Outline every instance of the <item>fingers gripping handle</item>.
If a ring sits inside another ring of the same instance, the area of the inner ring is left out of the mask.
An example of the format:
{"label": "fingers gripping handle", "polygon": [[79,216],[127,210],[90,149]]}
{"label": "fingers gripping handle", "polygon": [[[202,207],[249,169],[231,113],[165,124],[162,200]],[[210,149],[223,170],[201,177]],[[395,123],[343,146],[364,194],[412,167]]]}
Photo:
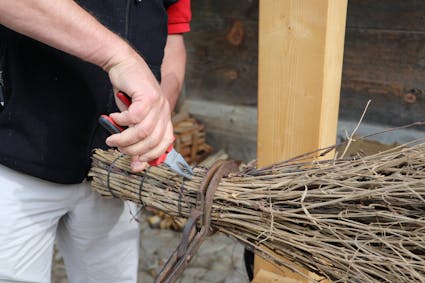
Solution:
{"label": "fingers gripping handle", "polygon": [[116,94],[116,95],[122,103],[128,107],[130,106],[132,102],[130,97],[126,94],[120,91]]}
{"label": "fingers gripping handle", "polygon": [[[125,130],[126,129],[122,127],[117,124],[112,118],[107,115],[101,115],[98,120],[101,125],[112,134],[117,134]],[[126,94],[120,91],[116,95],[120,100],[120,101],[128,107],[131,105],[131,98]]]}
{"label": "fingers gripping handle", "polygon": [[173,144],[171,144],[167,149],[165,153],[159,157],[155,159],[148,162],[149,165],[153,166],[157,166],[163,163],[166,159],[169,152],[173,150]]}
{"label": "fingers gripping handle", "polygon": [[[125,130],[124,128],[115,123],[115,121],[110,117],[106,115],[101,115],[99,118],[99,123],[107,130],[112,134],[117,134]],[[163,163],[166,159],[169,152],[173,150],[173,144],[172,144],[167,148],[166,152],[159,157],[155,159],[148,162],[149,165],[154,166],[158,166]],[[128,108],[131,104],[131,98],[126,94],[122,92],[119,92],[116,94],[120,101],[126,105]]]}
{"label": "fingers gripping handle", "polygon": [[124,131],[124,128],[123,128],[114,122],[113,119],[106,115],[101,115],[98,120],[101,125],[112,134],[116,134],[121,132]]}

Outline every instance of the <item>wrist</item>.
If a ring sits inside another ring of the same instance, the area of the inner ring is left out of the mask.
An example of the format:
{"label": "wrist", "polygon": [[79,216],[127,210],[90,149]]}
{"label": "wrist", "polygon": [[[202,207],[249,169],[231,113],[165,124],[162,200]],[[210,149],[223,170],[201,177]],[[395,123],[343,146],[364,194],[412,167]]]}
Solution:
{"label": "wrist", "polygon": [[131,46],[117,35],[113,34],[108,43],[103,42],[99,48],[94,50],[91,55],[90,54],[86,60],[100,67],[105,71],[108,72],[115,66],[124,62],[137,55],[137,54]]}
{"label": "wrist", "polygon": [[163,77],[161,83],[161,89],[170,106],[170,110],[173,111],[177,103],[179,95],[180,95],[182,87],[182,85],[174,74],[168,74],[164,76]]}
{"label": "wrist", "polygon": [[105,71],[109,73],[110,70],[115,66],[129,60],[137,55],[136,51],[123,39],[107,29],[106,34],[103,34],[102,38],[93,38],[91,42],[94,42],[96,47],[94,47],[91,51],[86,57],[82,59],[87,61],[100,67]]}

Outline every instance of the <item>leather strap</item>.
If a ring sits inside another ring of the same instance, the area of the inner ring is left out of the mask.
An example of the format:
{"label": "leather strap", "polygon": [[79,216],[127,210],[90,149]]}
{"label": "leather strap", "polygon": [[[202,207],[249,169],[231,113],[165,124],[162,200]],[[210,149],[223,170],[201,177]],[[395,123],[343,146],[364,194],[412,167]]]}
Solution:
{"label": "leather strap", "polygon": [[[238,172],[238,165],[233,161],[224,161],[220,160],[215,162],[209,170],[201,183],[200,190],[200,201],[198,206],[192,209],[189,219],[184,228],[181,242],[169,258],[155,279],[155,283],[172,283],[176,281],[184,271],[203,242],[212,230],[211,226],[211,212],[213,203],[214,195],[222,178],[232,172]],[[197,228],[196,224],[200,219],[200,229]]]}

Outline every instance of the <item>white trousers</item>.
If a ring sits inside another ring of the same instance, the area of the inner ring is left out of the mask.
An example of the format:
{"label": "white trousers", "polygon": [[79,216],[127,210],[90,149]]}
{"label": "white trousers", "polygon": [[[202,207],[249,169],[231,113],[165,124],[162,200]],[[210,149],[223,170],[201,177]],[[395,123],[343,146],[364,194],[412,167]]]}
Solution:
{"label": "white trousers", "polygon": [[137,282],[137,271],[139,251],[139,228],[137,222],[133,220],[129,210],[135,210],[131,205],[116,199],[103,199],[90,189],[87,183],[75,185],[60,185],[29,176],[12,170],[0,165],[0,282],[50,282],[53,247],[56,238],[60,252],[64,259],[69,281],[73,283],[106,283]]}

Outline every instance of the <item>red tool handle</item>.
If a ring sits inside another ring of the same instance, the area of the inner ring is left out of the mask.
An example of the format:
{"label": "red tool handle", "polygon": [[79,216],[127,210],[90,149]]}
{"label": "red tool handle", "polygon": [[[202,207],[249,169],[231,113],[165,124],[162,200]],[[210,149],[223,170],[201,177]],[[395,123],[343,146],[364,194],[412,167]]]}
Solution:
{"label": "red tool handle", "polygon": [[116,95],[123,104],[124,104],[128,107],[130,106],[132,102],[130,97],[126,94],[123,92],[119,91]]}
{"label": "red tool handle", "polygon": [[[100,124],[111,133],[114,134],[124,131],[124,128],[123,128],[114,122],[109,116],[105,115],[101,115],[99,119]],[[149,165],[153,166],[157,166],[163,163],[167,157],[168,153],[173,150],[173,144],[172,144],[167,148],[166,152],[159,157],[155,159],[148,162]],[[119,91],[116,95],[122,103],[126,105],[128,108],[131,104],[131,99],[128,95],[123,92]]]}
{"label": "red tool handle", "polygon": [[173,150],[173,144],[172,144],[167,148],[166,152],[159,157],[155,159],[148,162],[149,165],[153,166],[157,166],[163,163],[167,157],[168,153]]}
{"label": "red tool handle", "polygon": [[121,132],[124,131],[124,128],[123,128],[114,122],[109,116],[105,115],[101,115],[98,120],[101,125],[112,134],[116,134]]}

